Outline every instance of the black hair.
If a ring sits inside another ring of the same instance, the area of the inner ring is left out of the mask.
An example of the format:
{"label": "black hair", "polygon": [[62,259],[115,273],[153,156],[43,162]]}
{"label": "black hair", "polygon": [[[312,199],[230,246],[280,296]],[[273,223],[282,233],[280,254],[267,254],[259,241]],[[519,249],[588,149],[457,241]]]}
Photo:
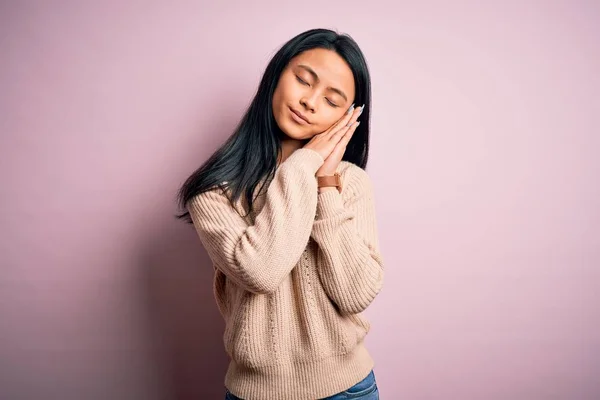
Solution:
{"label": "black hair", "polygon": [[249,213],[253,211],[253,195],[258,184],[265,178],[272,178],[277,167],[277,161],[281,153],[281,139],[284,137],[274,118],[272,107],[273,96],[282,72],[294,57],[310,49],[320,48],[334,51],[344,59],[352,71],[355,84],[355,106],[365,105],[361,115],[361,123],[357,128],[346,148],[343,159],[365,169],[367,163],[369,147],[369,120],[371,97],[371,87],[370,76],[365,58],[357,43],[348,34],[340,34],[330,29],[311,29],[300,34],[287,41],[274,55],[267,66],[255,96],[233,133],[219,149],[184,182],[177,194],[178,205],[185,211],[175,217],[192,223],[187,207],[188,201],[197,195],[217,187],[232,190],[229,200],[232,204],[244,194]]}

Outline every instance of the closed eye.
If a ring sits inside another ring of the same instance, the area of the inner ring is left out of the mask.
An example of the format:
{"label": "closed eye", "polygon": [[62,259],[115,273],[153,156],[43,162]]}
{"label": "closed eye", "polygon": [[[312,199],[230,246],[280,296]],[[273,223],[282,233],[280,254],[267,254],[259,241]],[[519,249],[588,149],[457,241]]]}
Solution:
{"label": "closed eye", "polygon": [[305,81],[300,78],[301,77],[296,76],[296,79],[301,83],[305,85],[310,85]]}
{"label": "closed eye", "polygon": [[[310,84],[302,79],[298,76],[296,74],[296,79],[302,84],[308,86],[310,86]],[[338,105],[332,102],[328,99],[326,98],[327,103],[331,106],[335,108],[339,107]]]}
{"label": "closed eye", "polygon": [[331,106],[335,108],[339,107],[338,105],[332,102],[328,99],[326,97],[326,100]]}

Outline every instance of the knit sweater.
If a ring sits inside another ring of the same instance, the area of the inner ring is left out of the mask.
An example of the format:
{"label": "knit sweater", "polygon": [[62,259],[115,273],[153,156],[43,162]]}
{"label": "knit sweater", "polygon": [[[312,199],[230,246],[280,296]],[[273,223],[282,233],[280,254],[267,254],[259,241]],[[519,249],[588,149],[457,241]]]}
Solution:
{"label": "knit sweater", "polygon": [[362,313],[379,293],[383,282],[383,260],[379,249],[372,182],[364,170],[349,162],[341,161],[337,170],[342,175],[343,187],[341,195],[337,190],[318,191],[315,174],[324,161],[323,157],[313,149],[299,148],[279,165],[267,190],[254,202],[255,212],[247,217],[241,201],[231,204],[221,189],[215,188],[194,197],[187,206],[198,235],[214,266],[213,290],[218,308],[225,321],[223,341],[231,360],[225,378],[225,385],[234,395],[247,400],[313,400],[339,393],[365,378],[374,367],[374,361],[364,345],[364,338],[370,329],[370,323]]}

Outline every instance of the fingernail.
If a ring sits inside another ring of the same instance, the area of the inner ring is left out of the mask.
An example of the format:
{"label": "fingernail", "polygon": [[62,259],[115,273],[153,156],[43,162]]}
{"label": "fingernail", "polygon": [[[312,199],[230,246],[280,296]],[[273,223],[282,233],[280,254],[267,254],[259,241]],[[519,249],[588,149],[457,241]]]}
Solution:
{"label": "fingernail", "polygon": [[354,102],[349,109],[348,108],[347,114],[350,114],[354,108]]}
{"label": "fingernail", "polygon": [[355,128],[359,126],[360,122],[361,121],[359,121],[355,123]]}
{"label": "fingernail", "polygon": [[361,115],[364,109],[364,103],[360,108],[359,114],[357,115]]}

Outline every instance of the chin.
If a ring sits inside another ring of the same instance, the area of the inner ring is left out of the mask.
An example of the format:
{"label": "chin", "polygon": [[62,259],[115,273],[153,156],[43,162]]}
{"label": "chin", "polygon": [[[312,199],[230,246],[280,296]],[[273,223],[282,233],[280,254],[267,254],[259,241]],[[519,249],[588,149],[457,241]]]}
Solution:
{"label": "chin", "polygon": [[284,134],[289,138],[297,140],[304,140],[311,137],[311,135],[298,126],[293,124],[278,124],[279,127]]}
{"label": "chin", "polygon": [[304,134],[301,132],[294,131],[290,132],[289,130],[284,131],[284,132],[289,138],[297,140],[303,140],[306,136],[306,134]]}
{"label": "chin", "polygon": [[311,133],[302,132],[294,134],[290,134],[286,132],[284,132],[289,138],[297,140],[302,141],[310,140],[314,135],[310,134]]}
{"label": "chin", "polygon": [[307,125],[301,125],[296,123],[289,118],[289,110],[287,105],[282,112],[278,115],[275,118],[277,124],[280,129],[288,138],[296,140],[302,140],[302,141],[311,139],[314,135],[313,131],[315,126]]}

